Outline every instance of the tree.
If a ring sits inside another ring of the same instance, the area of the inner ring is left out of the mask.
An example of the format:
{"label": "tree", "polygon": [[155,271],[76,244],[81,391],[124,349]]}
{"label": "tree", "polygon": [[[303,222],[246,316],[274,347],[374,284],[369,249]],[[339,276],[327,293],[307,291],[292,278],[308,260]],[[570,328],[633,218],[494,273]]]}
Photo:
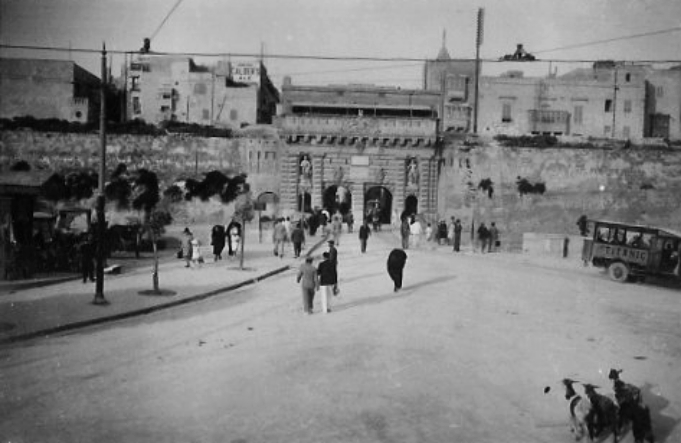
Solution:
{"label": "tree", "polygon": [[255,204],[251,192],[248,190],[236,197],[235,205],[234,216],[241,220],[242,230],[242,236],[240,244],[241,249],[240,254],[240,269],[243,269],[243,264],[245,236],[245,223],[252,221],[255,215]]}

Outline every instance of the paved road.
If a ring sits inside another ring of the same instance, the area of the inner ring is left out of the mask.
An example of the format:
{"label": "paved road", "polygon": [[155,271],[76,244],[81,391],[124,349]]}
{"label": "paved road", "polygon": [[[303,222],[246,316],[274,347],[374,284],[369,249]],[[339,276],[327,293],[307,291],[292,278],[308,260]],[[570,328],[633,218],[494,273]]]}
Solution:
{"label": "paved road", "polygon": [[[178,308],[39,341],[9,345],[0,349],[0,441],[8,442],[282,442],[573,442],[566,423],[567,406],[558,389],[557,380],[567,376],[608,387],[607,372],[611,366],[624,368],[623,378],[642,387],[645,399],[651,406],[658,442],[681,442],[680,307],[678,290],[651,285],[613,283],[596,270],[574,266],[555,267],[549,260],[539,264],[510,255],[453,254],[449,251],[409,251],[404,292],[394,294],[383,265],[387,252],[397,241],[387,232],[371,239],[368,253],[360,256],[356,242],[340,242],[341,296],[332,312],[303,316],[294,270],[237,291]],[[554,387],[548,395],[542,392],[546,385]]]}

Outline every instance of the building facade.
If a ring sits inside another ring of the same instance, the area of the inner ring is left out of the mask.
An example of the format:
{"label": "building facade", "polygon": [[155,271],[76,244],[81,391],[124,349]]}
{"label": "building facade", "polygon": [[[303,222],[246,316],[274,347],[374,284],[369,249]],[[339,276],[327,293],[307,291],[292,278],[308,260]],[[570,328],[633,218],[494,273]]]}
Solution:
{"label": "building facade", "polygon": [[445,39],[443,35],[443,43],[436,59],[427,61],[424,65],[423,82],[423,90],[436,91],[442,93],[440,106],[438,110],[441,131],[468,132],[472,130],[472,114],[475,102],[474,88],[475,72],[475,61],[452,59],[445,45]]}
{"label": "building facade", "polygon": [[96,122],[99,114],[100,92],[100,79],[73,62],[61,60],[25,59],[17,58],[0,58],[0,118],[9,118],[31,116],[37,119],[56,119],[83,123]]}
{"label": "building facade", "polygon": [[281,207],[307,212],[316,207],[347,214],[351,212],[358,224],[369,211],[379,211],[381,223],[390,223],[404,213],[429,213],[437,211],[438,123],[438,108],[441,104],[439,91],[407,90],[366,85],[328,86],[298,86],[285,79],[282,89],[282,99],[275,123],[286,143],[280,164],[281,186]]}
{"label": "building facade", "polygon": [[235,129],[256,123],[271,123],[278,100],[278,92],[268,77],[266,67],[260,62],[234,65],[229,62],[220,62],[215,66],[208,67],[196,64],[191,58],[148,54],[139,54],[134,60],[127,64],[123,74],[126,86],[126,120],[141,119],[149,123],[157,124],[166,121],[175,121]]}
{"label": "building facade", "polygon": [[681,140],[681,65],[671,69],[649,71],[646,77],[647,83],[647,105],[645,127],[645,137],[656,137],[674,140]]}
{"label": "building facade", "polygon": [[619,65],[594,66],[593,70],[577,70],[560,77],[525,78],[520,71],[512,71],[501,76],[480,78],[479,132],[483,134],[505,134],[510,135],[541,134],[585,136],[637,140],[644,138],[644,124],[646,113],[646,72],[639,67]]}

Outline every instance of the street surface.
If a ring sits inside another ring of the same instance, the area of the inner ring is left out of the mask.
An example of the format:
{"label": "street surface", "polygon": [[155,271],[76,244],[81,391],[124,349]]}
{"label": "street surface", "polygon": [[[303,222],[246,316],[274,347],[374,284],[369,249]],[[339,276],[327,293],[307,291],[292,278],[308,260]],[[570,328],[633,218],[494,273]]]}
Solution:
{"label": "street surface", "polygon": [[[367,255],[361,255],[355,235],[342,237],[339,250],[340,295],[331,314],[322,314],[318,297],[314,315],[304,316],[294,269],[240,290],[169,310],[59,336],[0,346],[0,442],[223,442],[240,443],[273,442],[574,442],[568,428],[568,408],[558,381],[567,376],[601,386],[601,392],[610,393],[609,368],[623,368],[622,379],[639,386],[651,410],[658,443],[681,442],[681,290],[667,285],[614,283],[598,270],[551,260],[530,260],[514,254],[453,254],[449,248],[409,250],[403,291],[394,295],[384,261],[398,240],[387,232],[370,237]],[[630,433],[621,441],[634,442]]]}

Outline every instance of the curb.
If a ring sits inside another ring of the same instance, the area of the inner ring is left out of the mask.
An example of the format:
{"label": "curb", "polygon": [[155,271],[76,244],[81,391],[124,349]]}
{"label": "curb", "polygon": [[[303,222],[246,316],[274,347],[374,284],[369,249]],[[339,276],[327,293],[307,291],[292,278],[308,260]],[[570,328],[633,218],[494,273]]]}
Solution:
{"label": "curb", "polygon": [[222,293],[231,291],[260,281],[290,269],[290,265],[286,265],[259,276],[236,283],[229,286],[194,295],[181,299],[141,309],[134,310],[109,316],[66,324],[55,327],[13,336],[0,339],[0,344],[11,343],[41,337],[46,337],[52,334],[67,331],[138,316],[145,315],[158,311],[205,299]]}

